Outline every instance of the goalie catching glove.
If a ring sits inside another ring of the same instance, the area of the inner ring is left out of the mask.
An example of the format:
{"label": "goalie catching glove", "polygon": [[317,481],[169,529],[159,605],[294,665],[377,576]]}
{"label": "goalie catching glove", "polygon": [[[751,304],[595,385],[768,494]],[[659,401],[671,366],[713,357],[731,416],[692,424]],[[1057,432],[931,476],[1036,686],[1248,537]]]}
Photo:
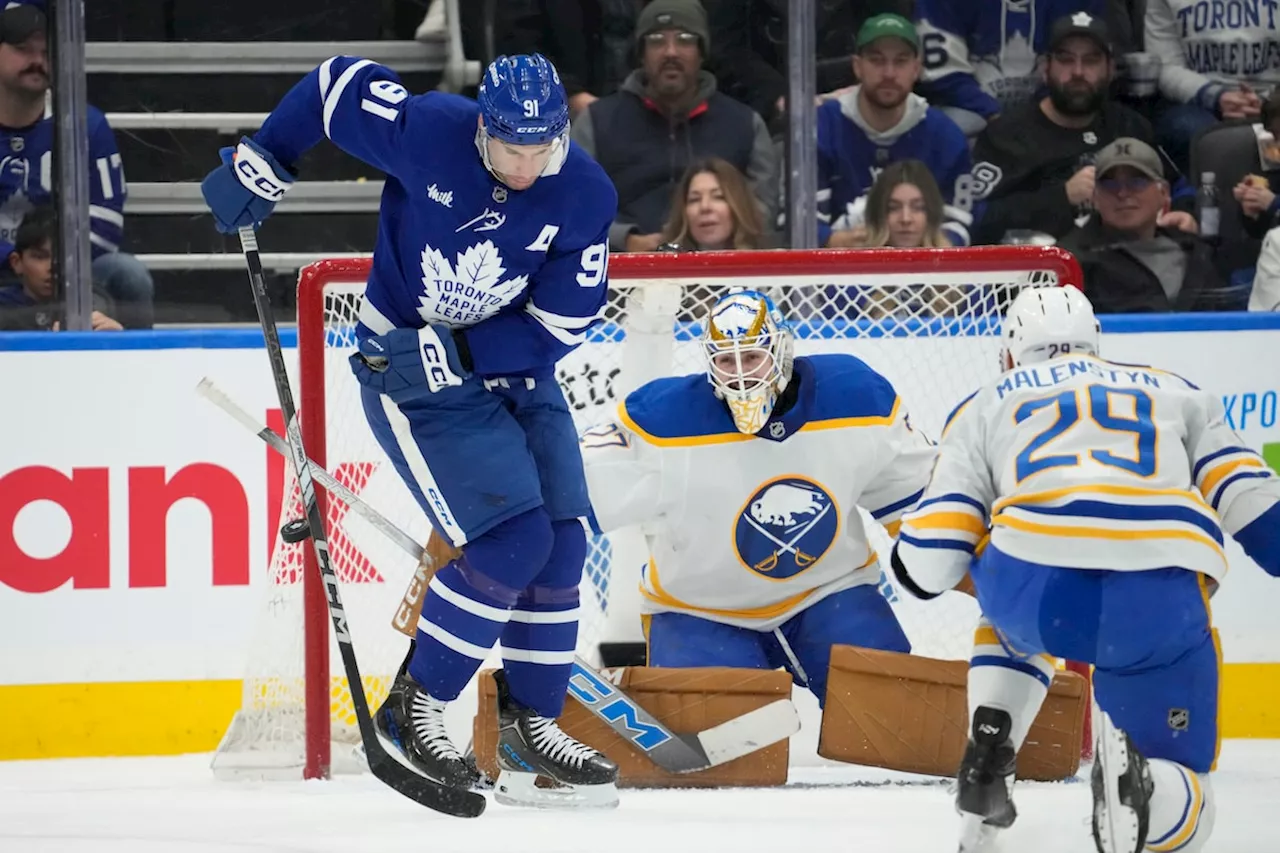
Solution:
{"label": "goalie catching glove", "polygon": [[386,334],[366,338],[360,342],[358,351],[350,356],[349,361],[357,381],[364,387],[391,398],[393,402],[400,404],[449,387],[461,385],[471,372],[465,367],[452,331],[444,324],[415,329],[394,329]]}
{"label": "goalie catching glove", "polygon": [[224,164],[210,172],[201,184],[202,193],[220,232],[231,234],[243,227],[256,227],[272,213],[275,205],[292,185],[296,175],[277,161],[271,153],[244,136],[236,148],[226,147],[219,151]]}

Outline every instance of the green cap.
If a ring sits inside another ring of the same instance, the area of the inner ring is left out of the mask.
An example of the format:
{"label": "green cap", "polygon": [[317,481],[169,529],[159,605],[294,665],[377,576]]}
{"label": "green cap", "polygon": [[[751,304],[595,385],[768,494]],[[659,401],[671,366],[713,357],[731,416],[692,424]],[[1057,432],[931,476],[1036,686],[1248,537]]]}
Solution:
{"label": "green cap", "polygon": [[877,15],[866,20],[858,32],[856,39],[856,48],[859,52],[876,40],[887,37],[896,37],[907,43],[915,52],[919,53],[919,41],[915,27],[908,19],[896,14],[887,13]]}

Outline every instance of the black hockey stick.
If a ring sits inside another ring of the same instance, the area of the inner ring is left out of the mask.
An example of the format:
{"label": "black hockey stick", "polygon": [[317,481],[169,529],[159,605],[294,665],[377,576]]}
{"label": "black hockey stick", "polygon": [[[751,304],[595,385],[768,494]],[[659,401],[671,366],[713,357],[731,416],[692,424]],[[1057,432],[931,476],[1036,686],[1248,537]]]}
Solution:
{"label": "black hockey stick", "polygon": [[[717,766],[780,741],[800,730],[799,718],[792,702],[782,698],[699,733],[674,734],[629,696],[579,657],[575,657],[568,691],[581,705],[666,771],[676,773],[692,772]],[[423,558],[423,548],[415,539],[377,511],[319,465],[311,461],[312,477],[331,495],[345,502],[349,508],[417,561]],[[226,412],[283,456],[296,452],[285,439],[245,411],[207,377],[197,384],[197,392]],[[300,541],[307,534],[297,519],[289,522],[280,530],[286,541]]]}
{"label": "black hockey stick", "polygon": [[392,756],[380,741],[372,720],[359,670],[335,573],[332,568],[323,518],[316,499],[310,462],[305,451],[277,327],[271,308],[254,230],[246,226],[238,232],[251,283],[255,305],[263,333],[279,402],[289,439],[285,454],[292,462],[297,479],[319,570],[321,575],[365,754],[372,774],[389,787],[420,804],[443,813],[460,817],[476,817],[483,813],[487,802],[481,794],[440,784],[420,774]]}

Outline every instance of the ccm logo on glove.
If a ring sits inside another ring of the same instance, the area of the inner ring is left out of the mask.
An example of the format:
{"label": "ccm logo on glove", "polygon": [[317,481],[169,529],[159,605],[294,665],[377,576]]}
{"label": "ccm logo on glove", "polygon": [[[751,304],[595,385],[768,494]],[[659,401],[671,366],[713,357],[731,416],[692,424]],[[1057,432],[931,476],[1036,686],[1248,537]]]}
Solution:
{"label": "ccm logo on glove", "polygon": [[358,351],[349,358],[352,371],[361,385],[389,397],[398,404],[448,388],[461,385],[470,374],[462,365],[451,330],[443,324],[416,329],[395,329],[383,335],[369,337],[359,343]]}
{"label": "ccm logo on glove", "polygon": [[243,140],[238,146],[235,153],[235,168],[239,179],[244,186],[256,195],[271,202],[277,202],[293,184],[281,180],[268,162]]}

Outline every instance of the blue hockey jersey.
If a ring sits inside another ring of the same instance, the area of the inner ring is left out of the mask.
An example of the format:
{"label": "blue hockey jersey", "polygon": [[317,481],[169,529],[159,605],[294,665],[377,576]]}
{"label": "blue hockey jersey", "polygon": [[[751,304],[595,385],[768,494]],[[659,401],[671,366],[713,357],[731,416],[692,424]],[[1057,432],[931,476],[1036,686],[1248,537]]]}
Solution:
{"label": "blue hockey jersey", "polygon": [[921,41],[924,68],[919,90],[933,105],[963,108],[988,118],[1032,97],[1042,82],[1036,71],[1037,56],[1046,52],[1049,30],[1056,19],[1082,10],[1103,18],[1106,0],[917,0],[915,16]]}
{"label": "blue hockey jersey", "polygon": [[[7,257],[12,250],[16,232],[23,218],[34,206],[52,204],[52,157],[54,122],[50,104],[39,122],[24,128],[0,128],[0,257]],[[93,257],[118,250],[123,236],[123,211],[127,190],[121,159],[113,133],[103,113],[91,105],[87,107],[89,168],[91,251]]]}
{"label": "blue hockey jersey", "polygon": [[305,151],[325,137],[345,151],[386,173],[372,269],[359,315],[361,334],[382,334],[394,328],[417,328],[438,322],[462,330],[480,376],[551,376],[555,362],[583,341],[588,328],[602,315],[607,293],[607,232],[616,212],[616,193],[605,172],[574,144],[557,170],[553,165],[528,190],[512,191],[486,171],[476,146],[479,106],[468,98],[436,92],[410,97],[393,71],[366,59],[339,55],[326,61],[289,91],[253,138],[285,165],[293,165]]}
{"label": "blue hockey jersey", "polygon": [[943,230],[956,245],[968,245],[974,215],[971,185],[971,158],[966,136],[952,120],[917,95],[909,95],[904,116],[897,126],[883,133],[866,126],[857,109],[858,87],[834,100],[827,101],[817,110],[819,245],[825,245],[834,224],[844,216],[849,206],[867,194],[885,165],[912,158],[924,163],[937,181],[945,203]]}

